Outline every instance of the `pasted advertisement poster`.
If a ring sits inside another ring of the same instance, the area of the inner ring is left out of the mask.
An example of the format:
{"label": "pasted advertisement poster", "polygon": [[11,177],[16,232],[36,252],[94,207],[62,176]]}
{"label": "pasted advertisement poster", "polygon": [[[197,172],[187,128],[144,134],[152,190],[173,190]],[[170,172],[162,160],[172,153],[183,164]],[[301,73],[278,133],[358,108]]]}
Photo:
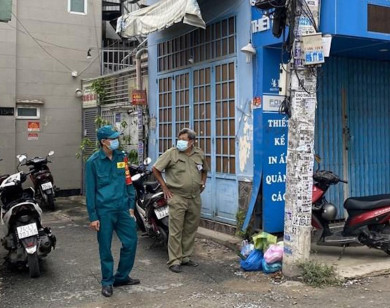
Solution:
{"label": "pasted advertisement poster", "polygon": [[31,141],[35,141],[39,139],[38,134],[39,133],[28,133],[27,140]]}
{"label": "pasted advertisement poster", "polygon": [[97,107],[98,103],[98,96],[94,90],[92,88],[92,82],[87,83],[83,84],[82,94],[83,108],[90,108]]}
{"label": "pasted advertisement poster", "polygon": [[27,124],[27,131],[30,132],[39,132],[40,130],[40,122],[38,121],[28,121]]}
{"label": "pasted advertisement poster", "polygon": [[288,129],[288,119],[286,115],[276,112],[279,108],[282,98],[278,96],[263,96],[264,108],[263,118],[264,136],[264,142],[263,146],[264,150],[263,173],[263,229],[267,232],[279,232],[283,231],[284,221],[285,188],[286,180],[287,145]]}

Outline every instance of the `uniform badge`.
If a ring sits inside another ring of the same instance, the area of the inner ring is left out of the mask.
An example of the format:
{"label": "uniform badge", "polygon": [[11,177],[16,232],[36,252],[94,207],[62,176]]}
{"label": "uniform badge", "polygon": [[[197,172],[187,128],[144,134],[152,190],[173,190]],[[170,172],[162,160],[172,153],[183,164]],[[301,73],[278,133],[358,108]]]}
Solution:
{"label": "uniform badge", "polygon": [[125,164],[126,166],[125,162],[117,162],[117,166],[118,170],[120,168],[125,168]]}

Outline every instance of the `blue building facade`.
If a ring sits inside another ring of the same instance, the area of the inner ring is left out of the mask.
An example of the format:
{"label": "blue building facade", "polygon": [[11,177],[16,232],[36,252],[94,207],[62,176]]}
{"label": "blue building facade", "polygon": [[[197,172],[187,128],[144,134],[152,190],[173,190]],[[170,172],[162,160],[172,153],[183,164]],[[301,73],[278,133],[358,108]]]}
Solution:
{"label": "blue building facade", "polygon": [[253,124],[252,109],[253,83],[253,63],[246,63],[245,55],[239,50],[250,41],[251,6],[248,0],[233,1],[199,0],[198,3],[207,26],[205,30],[192,28],[181,23],[160,32],[149,35],[148,40],[149,64],[149,108],[151,123],[149,133],[149,154],[153,161],[166,150],[175,144],[179,130],[184,127],[190,127],[198,133],[197,144],[204,150],[211,169],[207,181],[206,189],[202,195],[203,204],[202,211],[203,218],[232,225],[236,224],[236,214],[240,206],[244,207],[248,204],[253,178]]}
{"label": "blue building facade", "polygon": [[[390,187],[390,100],[390,27],[386,25],[390,17],[390,2],[383,0],[356,0],[350,1],[335,0],[322,1],[320,31],[333,37],[330,56],[318,71],[318,98],[315,145],[316,151],[322,158],[321,168],[331,170],[347,181],[347,185],[332,187],[328,194],[328,200],[338,206],[338,219],[344,218],[343,201],[349,196],[390,193]],[[270,29],[271,23],[261,10],[252,7],[252,38],[257,52],[254,64],[254,95],[259,103],[253,108],[254,138],[254,174],[253,187],[262,197],[262,223],[264,231],[273,232],[283,232],[285,179],[288,128],[286,117],[278,112],[278,105],[283,98],[278,95],[279,64],[282,60],[281,41],[274,38]],[[253,195],[251,205],[255,202]]]}

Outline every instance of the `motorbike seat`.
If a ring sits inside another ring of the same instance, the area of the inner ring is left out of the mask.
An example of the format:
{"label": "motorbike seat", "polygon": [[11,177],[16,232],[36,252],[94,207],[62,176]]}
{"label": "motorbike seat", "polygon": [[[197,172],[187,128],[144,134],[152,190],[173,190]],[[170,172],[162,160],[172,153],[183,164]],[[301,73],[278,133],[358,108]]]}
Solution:
{"label": "motorbike seat", "polygon": [[152,181],[154,182],[145,182],[144,184],[146,188],[146,191],[152,193],[156,192],[160,185],[157,181]]}
{"label": "motorbike seat", "polygon": [[350,210],[366,210],[375,209],[387,206],[390,206],[390,194],[380,194],[382,195],[377,195],[358,197],[352,197],[347,199],[344,204],[345,209]]}
{"label": "motorbike seat", "polygon": [[7,174],[4,175],[0,175],[0,184],[6,179],[10,176]]}

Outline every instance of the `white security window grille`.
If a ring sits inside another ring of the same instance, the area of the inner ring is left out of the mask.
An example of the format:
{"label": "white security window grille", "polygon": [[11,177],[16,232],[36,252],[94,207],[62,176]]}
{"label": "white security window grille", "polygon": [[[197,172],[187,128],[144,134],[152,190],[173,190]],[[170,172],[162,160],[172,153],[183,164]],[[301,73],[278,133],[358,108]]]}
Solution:
{"label": "white security window grille", "polygon": [[78,14],[87,14],[87,0],[68,0],[68,12]]}
{"label": "white security window grille", "polygon": [[38,107],[23,106],[21,107],[17,107],[17,111],[16,116],[17,119],[39,119],[40,117],[40,108]]}
{"label": "white security window grille", "polygon": [[119,71],[129,68],[133,66],[133,55],[134,53],[132,49],[126,48],[122,49],[118,48],[105,48],[102,50],[103,66],[103,74],[108,74]]}
{"label": "white security window grille", "polygon": [[101,116],[102,120],[106,122],[110,125],[114,125],[115,123],[115,110],[113,110],[110,108],[105,109],[102,108],[101,112]]}
{"label": "white security window grille", "polygon": [[[135,81],[136,76],[135,67],[130,68],[122,71],[107,75],[105,75],[90,81],[100,80],[104,87],[105,91],[104,100],[100,100],[100,104],[104,105],[109,104],[116,104],[125,105],[129,104],[131,96],[131,91],[134,87]],[[148,81],[148,74],[146,63],[141,69],[143,78],[143,88],[146,89],[148,88],[147,79]]]}

